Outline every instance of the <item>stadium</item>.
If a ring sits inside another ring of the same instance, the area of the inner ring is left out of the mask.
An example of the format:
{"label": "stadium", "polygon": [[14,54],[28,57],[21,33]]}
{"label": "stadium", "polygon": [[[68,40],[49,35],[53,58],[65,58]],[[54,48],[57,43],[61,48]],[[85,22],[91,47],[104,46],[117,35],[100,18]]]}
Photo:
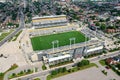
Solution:
{"label": "stadium", "polygon": [[51,65],[57,64],[57,63],[65,61],[71,61],[71,60],[83,57],[85,55],[86,55],[97,52],[101,52],[103,49],[103,44],[98,40],[91,40],[91,38],[82,32],[81,33],[80,28],[78,24],[74,23],[68,23],[67,19],[65,15],[57,15],[53,16],[35,17],[32,19],[32,25],[33,29],[29,30],[29,34],[31,42],[32,47],[34,52],[36,53],[30,55],[32,56],[30,57],[33,62],[37,61],[41,61],[41,60],[45,63]]}

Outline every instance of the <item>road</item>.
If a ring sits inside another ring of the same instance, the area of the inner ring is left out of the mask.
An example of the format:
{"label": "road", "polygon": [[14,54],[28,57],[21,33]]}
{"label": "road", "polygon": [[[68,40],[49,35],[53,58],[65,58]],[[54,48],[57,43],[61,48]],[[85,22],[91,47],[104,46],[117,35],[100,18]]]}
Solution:
{"label": "road", "polygon": [[[38,72],[31,74],[20,77],[18,77],[22,80],[28,80],[36,77],[40,77],[44,76],[48,74],[53,70],[57,69],[61,67],[64,67],[69,68],[73,66],[75,64],[73,63],[65,65],[58,67],[54,68],[43,71]],[[102,59],[104,59],[112,56],[116,56],[116,55],[120,54],[120,51],[115,51],[117,52],[112,52],[107,54],[106,56],[102,55],[100,58],[96,57],[88,59],[89,60],[92,62],[96,62]],[[8,73],[7,76],[6,74],[4,80],[9,80],[7,79]],[[11,79],[11,80],[15,80],[19,78],[13,78],[15,79]],[[11,70],[11,73],[8,74],[11,74],[12,72]],[[19,68],[18,69],[19,71]],[[24,70],[24,69],[23,68],[23,70]]]}
{"label": "road", "polygon": [[21,12],[20,21],[19,26],[16,30],[7,36],[1,41],[0,42],[0,47],[6,42],[13,37],[20,31],[23,29],[25,24],[24,19],[24,15],[22,11]]}
{"label": "road", "polygon": [[88,59],[92,62],[95,62],[100,60],[103,59],[115,56],[120,55],[120,51],[115,51],[117,52],[112,52],[102,56],[99,58],[97,57]]}

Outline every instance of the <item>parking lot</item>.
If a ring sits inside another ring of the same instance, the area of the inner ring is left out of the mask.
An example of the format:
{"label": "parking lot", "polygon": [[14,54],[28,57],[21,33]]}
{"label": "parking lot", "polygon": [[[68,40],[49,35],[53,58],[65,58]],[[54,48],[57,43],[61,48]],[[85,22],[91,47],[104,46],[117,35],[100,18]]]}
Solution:
{"label": "parking lot", "polygon": [[[54,80],[111,80],[115,78],[113,76],[112,78],[103,74],[99,69],[100,68],[93,67],[91,68],[77,72],[67,75],[65,75],[65,76],[53,79]],[[120,80],[120,78],[118,79],[115,80]]]}

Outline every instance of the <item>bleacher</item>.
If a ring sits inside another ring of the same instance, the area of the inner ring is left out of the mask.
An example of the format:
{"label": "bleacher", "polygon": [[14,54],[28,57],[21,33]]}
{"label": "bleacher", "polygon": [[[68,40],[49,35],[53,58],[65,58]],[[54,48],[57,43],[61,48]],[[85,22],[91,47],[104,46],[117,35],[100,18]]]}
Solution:
{"label": "bleacher", "polygon": [[68,26],[60,26],[49,28],[40,29],[36,29],[30,30],[30,36],[37,36],[48,35],[56,33],[60,33],[65,32],[76,30],[78,27],[79,26],[70,25]]}
{"label": "bleacher", "polygon": [[32,26],[35,28],[45,28],[59,26],[66,26],[68,21],[67,20],[65,15],[58,15],[60,16],[56,15],[58,16],[51,16],[37,17],[33,17],[32,20]]}

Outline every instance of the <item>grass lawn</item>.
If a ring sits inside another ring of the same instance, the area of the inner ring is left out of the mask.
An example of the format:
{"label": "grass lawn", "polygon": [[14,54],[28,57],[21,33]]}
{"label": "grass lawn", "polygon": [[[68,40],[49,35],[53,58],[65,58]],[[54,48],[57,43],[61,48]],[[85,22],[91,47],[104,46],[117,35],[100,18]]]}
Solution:
{"label": "grass lawn", "polygon": [[3,32],[0,37],[0,41],[10,34],[10,33],[14,31],[12,30],[8,31],[10,32]]}
{"label": "grass lawn", "polygon": [[16,40],[18,37],[22,32],[22,30],[20,31],[12,38],[15,38],[11,41],[16,41]]}
{"label": "grass lawn", "polygon": [[100,60],[99,63],[103,66],[105,66],[106,65],[105,60]]}
{"label": "grass lawn", "polygon": [[[73,38],[77,39],[75,41],[75,43],[77,43],[84,42],[85,40],[85,36],[81,33],[77,31],[69,31],[71,32],[67,32],[55,34],[43,36],[32,37],[31,40],[32,46],[34,51],[39,50],[43,50],[52,48],[52,42],[56,40],[60,41],[59,42],[59,46],[63,46],[68,45],[70,44],[70,40],[68,39]],[[74,42],[74,40],[72,40],[71,43],[72,45]],[[58,44],[55,44],[55,48],[57,45]],[[88,38],[87,39],[88,41]]]}
{"label": "grass lawn", "polygon": [[81,66],[79,70],[78,69],[77,67],[72,68],[71,71],[73,72],[69,72],[67,71],[63,73],[58,73],[60,74],[55,75],[51,76],[53,75],[48,75],[47,78],[47,80],[50,80],[54,78],[60,77],[65,75],[70,74],[74,72],[76,72],[82,70],[96,66],[97,67],[99,66],[95,65],[97,64],[91,63],[90,64],[82,67]]}

